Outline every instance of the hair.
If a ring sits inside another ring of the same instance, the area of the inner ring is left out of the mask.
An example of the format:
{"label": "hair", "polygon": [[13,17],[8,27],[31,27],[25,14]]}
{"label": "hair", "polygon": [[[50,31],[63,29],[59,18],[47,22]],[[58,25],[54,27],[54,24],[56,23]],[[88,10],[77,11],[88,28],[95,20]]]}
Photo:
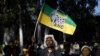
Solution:
{"label": "hair", "polygon": [[[89,46],[85,45],[81,48],[81,54],[84,48],[88,48],[88,49],[90,52],[89,56],[90,55],[91,56],[91,54],[92,50]],[[79,55],[82,56],[82,55],[83,54]]]}
{"label": "hair", "polygon": [[50,37],[50,39],[51,37],[53,41],[56,49],[57,45],[58,47],[57,42],[54,38],[54,35],[50,34],[49,35],[45,35],[43,45],[41,47],[42,49],[47,48],[46,39]]}
{"label": "hair", "polygon": [[93,50],[89,47],[90,46],[85,45],[81,48],[81,52],[84,48],[88,48],[90,52],[91,51]]}

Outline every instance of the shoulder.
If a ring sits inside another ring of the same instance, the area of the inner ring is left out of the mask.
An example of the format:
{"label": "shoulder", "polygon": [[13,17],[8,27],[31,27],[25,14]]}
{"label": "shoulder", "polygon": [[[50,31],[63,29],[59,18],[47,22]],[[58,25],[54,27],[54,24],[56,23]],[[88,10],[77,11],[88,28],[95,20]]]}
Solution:
{"label": "shoulder", "polygon": [[60,51],[55,50],[57,51],[53,52],[57,55],[55,56],[62,56]]}

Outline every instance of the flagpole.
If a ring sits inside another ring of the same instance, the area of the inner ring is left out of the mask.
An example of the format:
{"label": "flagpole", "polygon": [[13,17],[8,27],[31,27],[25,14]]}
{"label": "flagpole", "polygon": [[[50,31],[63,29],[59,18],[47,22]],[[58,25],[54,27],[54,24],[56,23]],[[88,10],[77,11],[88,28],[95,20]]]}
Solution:
{"label": "flagpole", "polygon": [[34,31],[34,33],[33,37],[35,37],[37,27],[39,22],[39,18],[40,18],[42,12],[40,10],[40,13],[37,20]]}
{"label": "flagpole", "polygon": [[63,32],[63,41],[65,44],[66,40],[66,36]]}
{"label": "flagpole", "polygon": [[43,7],[45,5],[43,5],[41,9],[37,20],[36,23],[34,31],[33,37],[35,37],[37,27],[41,16]]}

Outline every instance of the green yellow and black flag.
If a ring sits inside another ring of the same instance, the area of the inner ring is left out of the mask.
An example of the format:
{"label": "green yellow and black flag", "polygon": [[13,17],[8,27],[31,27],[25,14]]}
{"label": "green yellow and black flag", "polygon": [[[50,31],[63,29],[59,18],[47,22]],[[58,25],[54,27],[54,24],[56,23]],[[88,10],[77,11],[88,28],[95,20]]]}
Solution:
{"label": "green yellow and black flag", "polygon": [[40,23],[51,28],[62,32],[68,34],[73,35],[75,31],[76,27],[77,26],[74,22],[69,16],[64,14],[65,13],[58,12],[60,11],[55,10],[46,4],[45,3],[42,10],[41,10],[38,18]]}

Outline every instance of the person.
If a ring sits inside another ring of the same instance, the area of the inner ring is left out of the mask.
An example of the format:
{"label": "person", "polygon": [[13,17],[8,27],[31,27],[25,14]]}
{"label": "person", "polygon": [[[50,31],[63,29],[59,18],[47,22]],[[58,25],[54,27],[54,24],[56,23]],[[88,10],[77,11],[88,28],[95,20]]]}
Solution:
{"label": "person", "polygon": [[65,42],[64,45],[64,50],[65,48],[64,55],[62,56],[71,56],[69,55],[70,49],[70,43],[69,42]]}
{"label": "person", "polygon": [[81,55],[79,56],[93,56],[91,53],[92,50],[89,46],[85,45],[81,48]]}
{"label": "person", "polygon": [[14,49],[13,54],[15,56],[19,56],[20,54],[20,49],[19,42],[20,41],[16,40],[14,42],[13,51]]}
{"label": "person", "polygon": [[13,56],[14,51],[13,53],[14,50],[13,47],[13,42],[11,41],[9,41],[9,44],[5,46],[3,50],[5,55],[3,56]]}
{"label": "person", "polygon": [[23,50],[23,56],[29,56],[28,51],[28,49],[24,47]]}
{"label": "person", "polygon": [[76,42],[72,43],[70,45],[70,50],[69,55],[72,56],[79,56],[80,51],[79,48],[80,50],[80,45]]}
{"label": "person", "polygon": [[100,46],[99,44],[96,48],[95,55],[96,56],[100,56]]}
{"label": "person", "polygon": [[44,40],[44,42],[42,46],[43,47],[41,51],[40,52],[40,56],[62,56],[60,52],[58,51],[57,50],[57,41],[55,40],[53,35],[45,35]]}
{"label": "person", "polygon": [[28,50],[29,56],[37,56],[37,52],[38,46],[36,43],[36,40],[33,36],[32,41],[33,42],[29,45]]}
{"label": "person", "polygon": [[80,46],[77,42],[75,42],[72,47],[74,51],[74,55],[72,56],[79,56],[79,52]]}

